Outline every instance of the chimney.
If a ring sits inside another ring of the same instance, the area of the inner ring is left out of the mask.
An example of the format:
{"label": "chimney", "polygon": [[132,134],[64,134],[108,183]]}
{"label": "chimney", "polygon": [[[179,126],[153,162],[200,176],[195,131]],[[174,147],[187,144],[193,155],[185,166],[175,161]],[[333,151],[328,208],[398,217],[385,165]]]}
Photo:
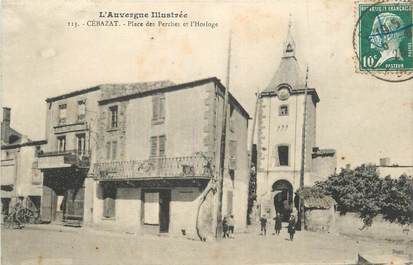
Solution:
{"label": "chimney", "polygon": [[10,115],[11,109],[7,107],[3,107],[3,119],[1,123],[1,140],[2,144],[5,143],[9,143],[8,139],[9,137],[8,132],[9,134],[10,122]]}
{"label": "chimney", "polygon": [[8,107],[3,107],[3,121],[2,119],[4,126],[5,126],[9,127],[10,125],[11,113],[11,109]]}
{"label": "chimney", "polygon": [[382,166],[390,166],[390,158],[388,157],[383,157],[385,158],[380,158],[379,161],[379,165]]}

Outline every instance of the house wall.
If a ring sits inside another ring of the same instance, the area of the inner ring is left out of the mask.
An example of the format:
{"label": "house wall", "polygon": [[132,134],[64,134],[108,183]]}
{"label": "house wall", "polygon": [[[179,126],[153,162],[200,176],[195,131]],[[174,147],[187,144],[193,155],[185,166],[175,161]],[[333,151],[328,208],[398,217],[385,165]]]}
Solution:
{"label": "house wall", "polygon": [[[100,98],[100,90],[82,94],[46,103],[47,108],[46,119],[46,137],[47,143],[42,150],[45,152],[50,152],[57,151],[57,136],[66,135],[66,150],[72,150],[76,149],[76,134],[85,133],[86,139],[86,149],[88,149],[90,140],[90,150],[94,150],[97,128],[98,99]],[[56,135],[54,127],[59,124],[59,105],[63,104],[67,104],[66,123],[68,125],[77,123],[78,105],[78,101],[86,99],[86,113],[84,121],[87,122],[90,132],[86,130],[82,131],[70,131]],[[91,154],[91,162],[95,161],[95,155],[93,151]]]}
{"label": "house wall", "polygon": [[19,158],[17,172],[18,179],[17,177],[16,187],[17,195],[25,197],[28,196],[42,196],[42,187],[43,173],[33,164],[37,160],[36,153],[36,146],[22,146],[19,151]]}
{"label": "house wall", "polygon": [[371,226],[361,230],[363,228],[363,224],[362,220],[357,213],[346,213],[345,215],[341,215],[337,212],[335,216],[336,221],[335,224],[335,228],[336,232],[344,235],[353,236],[355,235],[373,239],[376,240],[390,240],[394,241],[403,240],[413,240],[413,225],[401,225],[396,223],[392,223],[385,221],[381,215],[375,217]]}
{"label": "house wall", "polygon": [[335,173],[337,168],[337,161],[336,154],[329,156],[318,156],[312,159],[313,170],[313,174],[311,180],[310,185],[312,185],[317,181],[322,181],[327,179],[327,178]]}
{"label": "house wall", "polygon": [[329,232],[334,231],[335,227],[335,212],[333,207],[329,209],[306,209],[305,212],[305,229],[309,231],[324,232]]}
{"label": "house wall", "polygon": [[[117,160],[147,160],[150,155],[150,136],[166,135],[166,157],[192,156],[199,152],[207,153],[211,156],[215,155],[215,165],[218,165],[222,118],[223,100],[223,93],[216,88],[215,83],[211,82],[200,86],[165,92],[165,121],[160,123],[152,123],[152,96],[136,98],[100,105],[98,145],[97,150],[98,162],[105,161],[105,142],[115,139],[120,143],[118,153],[120,154]],[[243,231],[246,227],[248,188],[249,178],[247,145],[248,120],[239,108],[235,107],[231,117],[233,129],[229,132],[227,144],[227,160],[229,159],[229,140],[237,141],[235,178],[232,182],[228,172],[228,162],[226,166],[224,186],[223,213],[228,211],[227,198],[228,190],[233,192],[232,212],[235,217],[236,230]],[[190,235],[195,237],[196,212],[202,190],[195,188],[174,187],[172,191],[170,233],[181,234],[182,228]],[[117,223],[118,217],[114,222],[110,220],[102,220],[103,206],[99,184],[95,183],[96,193],[93,212],[93,217],[96,223]],[[109,117],[109,107],[117,105],[120,110],[119,115],[119,125],[117,130],[107,130],[107,124]],[[209,206],[202,207],[200,215],[206,216],[210,223],[210,213],[216,211],[215,206],[208,201],[204,204]],[[130,223],[136,222],[135,218],[131,218]],[[136,213],[135,208],[129,210]],[[135,207],[133,202],[130,207]]]}

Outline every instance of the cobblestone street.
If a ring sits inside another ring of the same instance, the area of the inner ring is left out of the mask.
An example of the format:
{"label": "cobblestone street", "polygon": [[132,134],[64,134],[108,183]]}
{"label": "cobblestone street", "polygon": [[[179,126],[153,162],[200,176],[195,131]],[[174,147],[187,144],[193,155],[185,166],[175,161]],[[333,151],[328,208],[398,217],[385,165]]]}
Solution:
{"label": "cobblestone street", "polygon": [[161,237],[153,235],[140,235],[124,234],[86,229],[76,229],[66,228],[51,230],[42,226],[42,230],[37,227],[29,227],[22,230],[8,230],[2,229],[2,265],[25,265],[32,264],[53,265],[68,264],[72,265],[95,264],[246,264],[305,263],[318,264],[322,263],[355,264],[358,253],[378,253],[382,255],[387,254],[412,252],[413,245],[389,243],[385,242],[380,243],[369,240],[357,240],[337,235],[306,232],[297,232],[296,237],[293,242],[289,241],[285,230],[278,237],[270,233],[265,237],[261,236],[255,231],[245,234],[237,234],[235,239],[229,239],[218,242],[202,242],[165,236]]}

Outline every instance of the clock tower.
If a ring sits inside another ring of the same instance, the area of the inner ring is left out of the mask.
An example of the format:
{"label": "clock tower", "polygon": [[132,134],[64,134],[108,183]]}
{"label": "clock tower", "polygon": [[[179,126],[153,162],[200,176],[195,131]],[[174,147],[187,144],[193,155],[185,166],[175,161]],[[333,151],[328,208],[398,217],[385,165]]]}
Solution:
{"label": "clock tower", "polygon": [[298,201],[294,194],[300,186],[300,176],[304,171],[303,178],[305,186],[312,185],[313,168],[312,163],[312,155],[313,149],[316,145],[316,105],[320,101],[315,88],[307,87],[306,78],[301,71],[296,55],[296,46],[291,33],[291,26],[289,26],[286,40],[283,49],[283,53],[279,65],[267,87],[260,93],[258,102],[257,153],[257,200],[261,208],[261,215],[274,216],[276,212],[282,213],[284,221],[288,219],[291,213],[297,211]]}

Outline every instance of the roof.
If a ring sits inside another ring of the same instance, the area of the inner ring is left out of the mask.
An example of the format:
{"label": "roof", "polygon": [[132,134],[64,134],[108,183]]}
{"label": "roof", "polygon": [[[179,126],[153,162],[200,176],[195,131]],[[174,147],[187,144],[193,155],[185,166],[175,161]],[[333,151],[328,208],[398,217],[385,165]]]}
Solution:
{"label": "roof", "polygon": [[27,142],[15,144],[2,144],[1,147],[1,149],[7,150],[5,149],[12,149],[27,146],[34,146],[47,144],[47,140],[40,140],[34,141],[28,140]]}
{"label": "roof", "polygon": [[278,91],[279,85],[284,84],[288,84],[293,89],[304,89],[304,81],[302,78],[301,72],[297,61],[295,57],[282,57],[282,58],[277,70],[272,78],[270,82],[264,90],[263,92]]}
{"label": "roof", "polygon": [[[146,96],[158,93],[172,91],[194,87],[213,82],[220,88],[221,92],[225,92],[225,88],[218,78],[214,77],[209,78],[201,79],[189,82],[178,84],[172,82],[167,80],[163,81],[140,83],[116,84],[108,84],[100,85],[103,95],[101,100],[99,100],[99,105],[107,104],[113,102],[127,100]],[[250,117],[248,113],[244,108],[235,98],[230,92],[229,94],[229,99],[230,103],[238,107],[241,112],[245,117],[249,119]],[[115,93],[112,91],[118,91],[121,90],[121,93]],[[117,88],[115,89],[111,89],[109,88]]]}
{"label": "roof", "polygon": [[[14,140],[12,142],[12,144],[17,144],[21,143],[23,136],[21,133],[10,127],[10,126],[3,122],[1,122],[1,133],[2,131],[1,139],[1,143],[2,145],[6,144],[10,144],[10,140]],[[10,137],[15,136],[12,138]]]}
{"label": "roof", "polygon": [[99,86],[94,86],[96,87],[92,87],[79,90],[74,91],[57,96],[45,99],[47,103],[59,100],[64,99],[75,96],[87,93],[96,91],[100,89]]}
{"label": "roof", "polygon": [[334,149],[320,149],[316,148],[318,149],[313,150],[312,156],[314,157],[323,156],[334,156],[336,154],[336,150]]}
{"label": "roof", "polygon": [[308,197],[304,199],[304,207],[308,209],[308,208],[317,209],[329,209],[335,205],[333,204],[336,204],[335,200],[330,196],[326,195],[322,197]]}

